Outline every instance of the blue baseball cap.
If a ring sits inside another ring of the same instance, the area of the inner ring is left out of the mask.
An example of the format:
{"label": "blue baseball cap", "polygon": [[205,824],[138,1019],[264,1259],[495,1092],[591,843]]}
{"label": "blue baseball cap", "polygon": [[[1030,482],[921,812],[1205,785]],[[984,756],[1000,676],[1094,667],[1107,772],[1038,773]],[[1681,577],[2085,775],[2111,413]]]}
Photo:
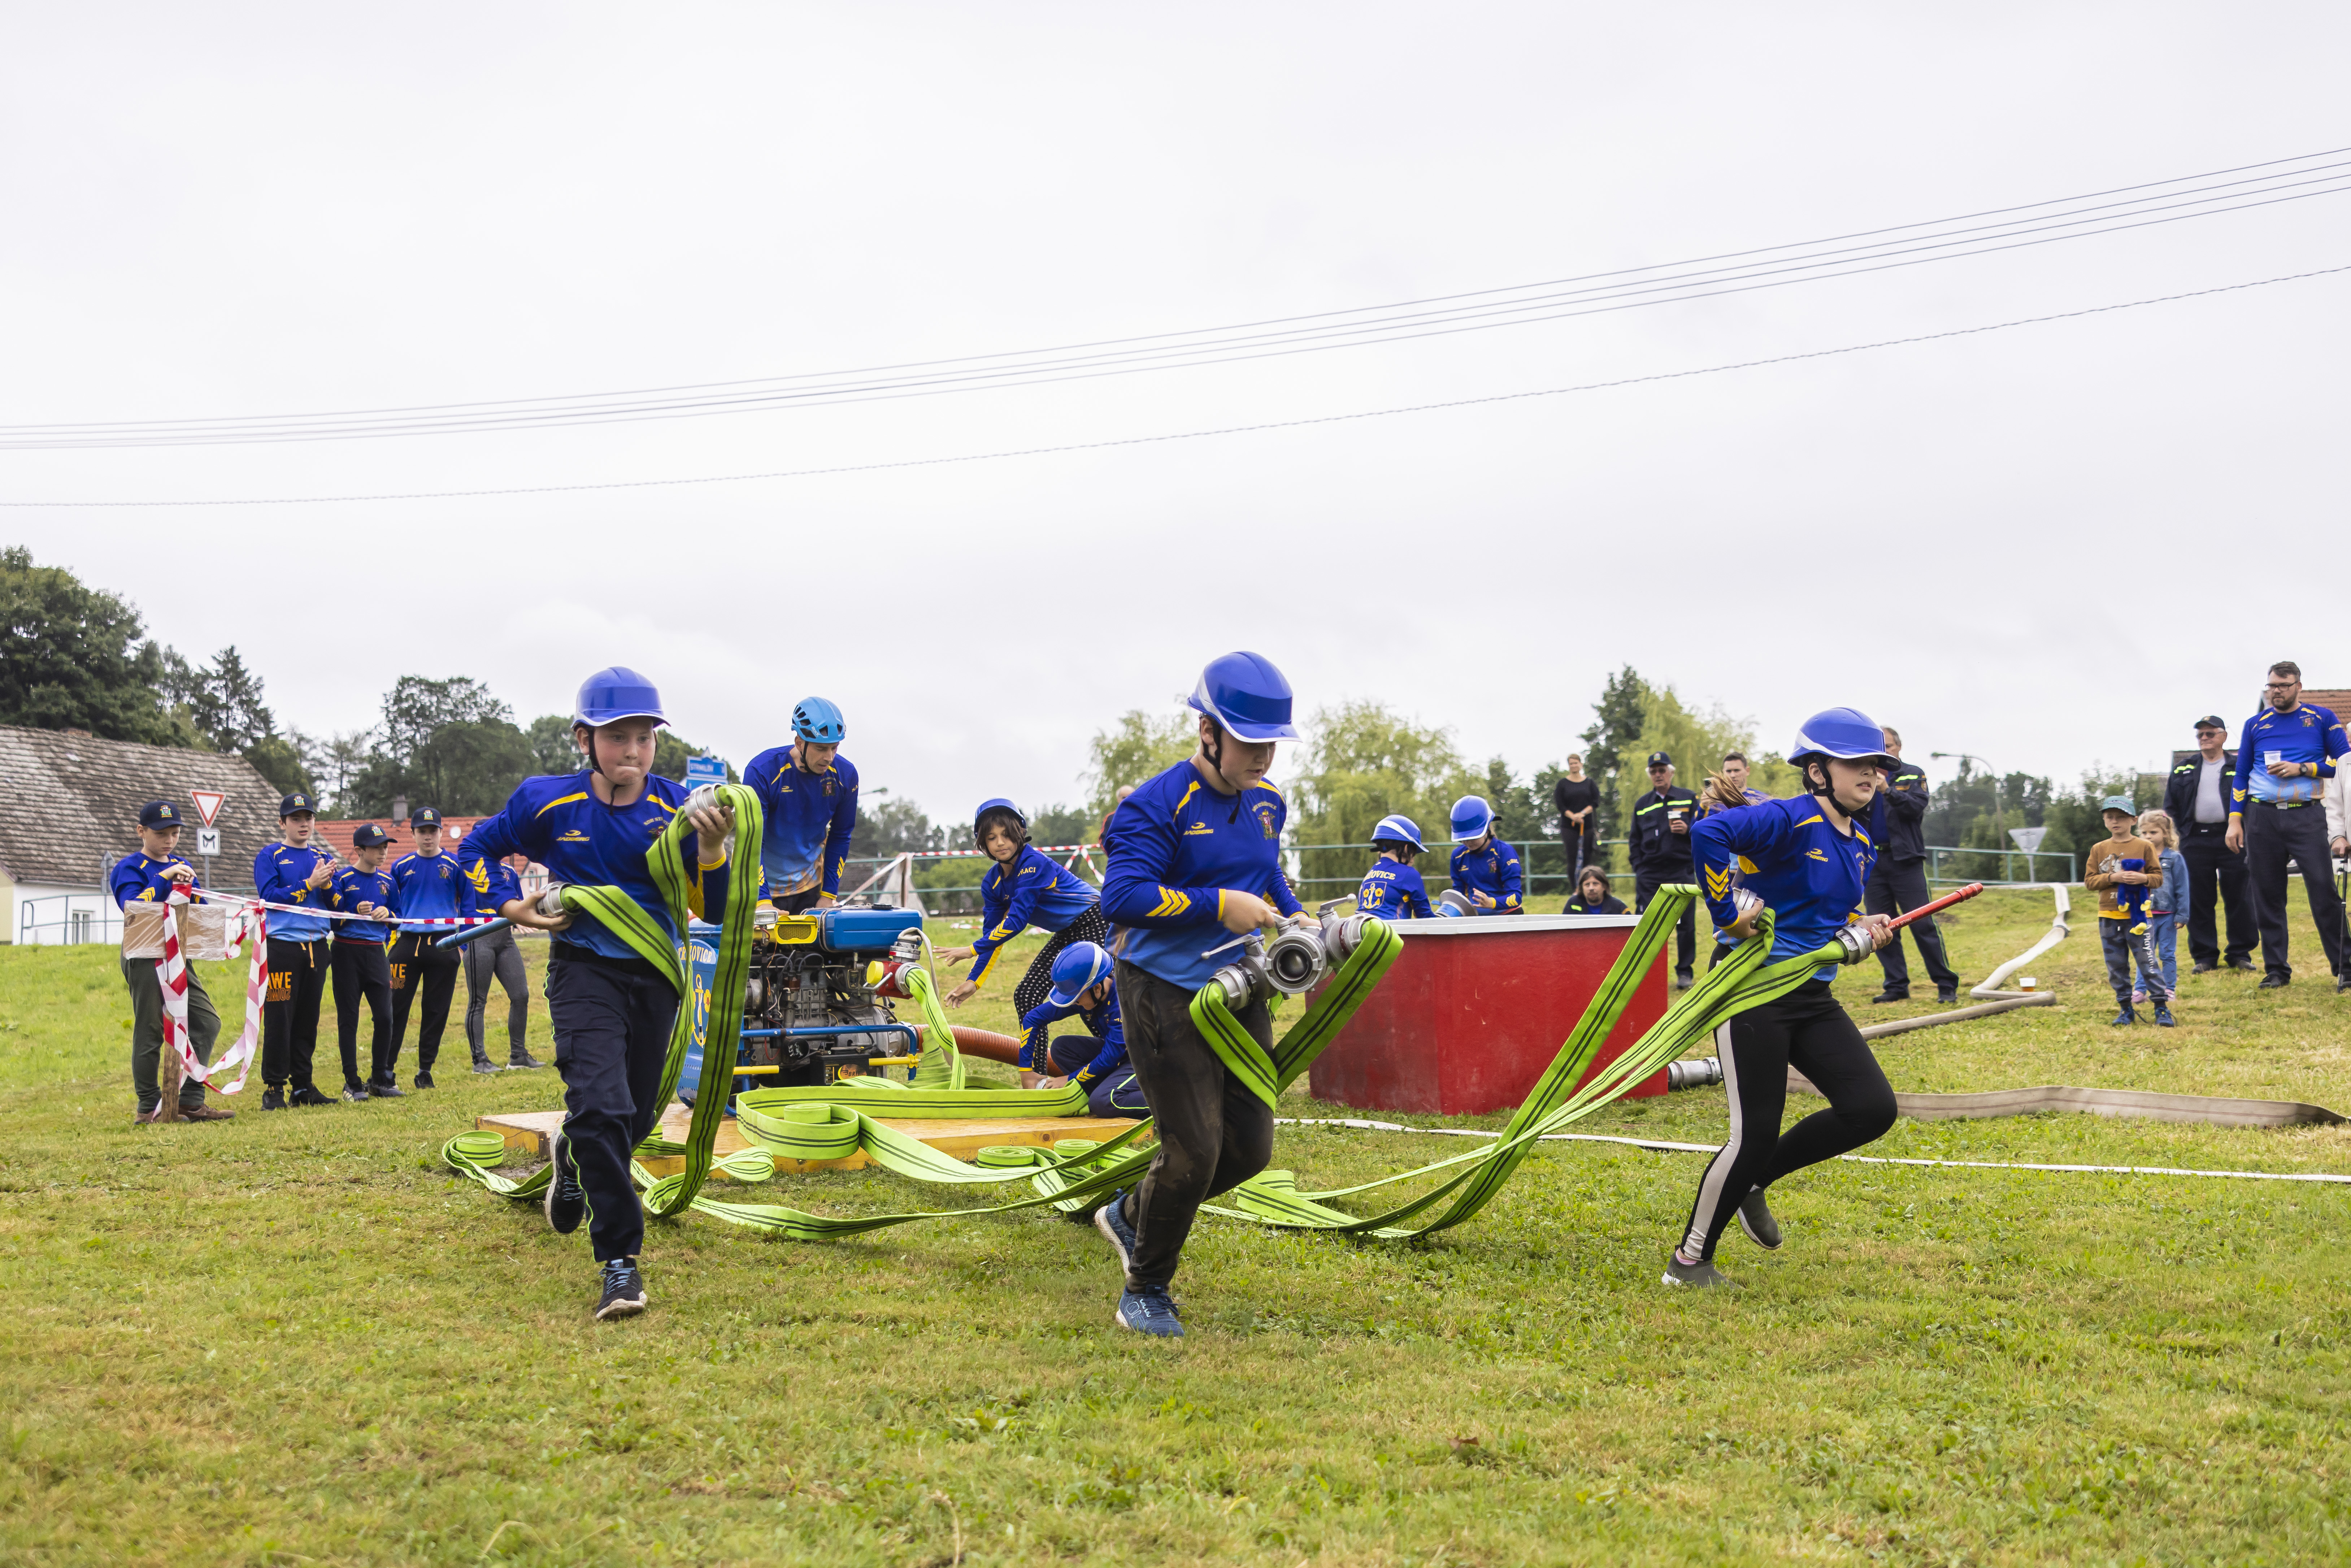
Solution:
{"label": "blue baseball cap", "polygon": [[315,803],[311,797],[305,793],[296,792],[285,795],[281,801],[279,815],[281,819],[294,814],[307,812],[315,814],[316,809]]}
{"label": "blue baseball cap", "polygon": [[358,849],[382,847],[390,842],[389,835],[382,827],[371,822],[360,825],[353,832],[353,846]]}
{"label": "blue baseball cap", "polygon": [[419,807],[413,811],[410,820],[412,830],[429,826],[438,828],[442,823],[442,815],[436,809],[429,807]]}
{"label": "blue baseball cap", "polygon": [[141,808],[138,816],[139,826],[149,829],[176,828],[182,825],[182,821],[174,806],[170,801],[155,800],[147,803]]}
{"label": "blue baseball cap", "polygon": [[2116,810],[2134,817],[2139,813],[2132,799],[2118,795],[2105,797],[2101,802],[2101,813],[2110,810]]}

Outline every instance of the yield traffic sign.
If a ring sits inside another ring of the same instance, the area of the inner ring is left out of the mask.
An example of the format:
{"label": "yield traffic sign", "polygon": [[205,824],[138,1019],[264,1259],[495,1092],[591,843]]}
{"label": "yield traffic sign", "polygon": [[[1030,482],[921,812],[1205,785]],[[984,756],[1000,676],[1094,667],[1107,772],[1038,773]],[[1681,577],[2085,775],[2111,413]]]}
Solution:
{"label": "yield traffic sign", "polygon": [[192,789],[190,795],[196,807],[201,825],[205,828],[212,827],[226,799],[225,792]]}

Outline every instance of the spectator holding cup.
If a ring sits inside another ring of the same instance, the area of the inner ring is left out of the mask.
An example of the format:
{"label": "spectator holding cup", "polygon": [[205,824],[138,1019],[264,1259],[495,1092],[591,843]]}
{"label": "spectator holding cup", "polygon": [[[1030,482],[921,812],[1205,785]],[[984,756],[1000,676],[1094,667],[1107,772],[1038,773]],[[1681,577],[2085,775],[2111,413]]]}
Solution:
{"label": "spectator holding cup", "polygon": [[2240,741],[2226,840],[2229,850],[2244,852],[2266,969],[2260,989],[2280,988],[2291,982],[2284,890],[2289,862],[2300,868],[2324,951],[2341,988],[2344,909],[2332,880],[2322,791],[2340,758],[2351,751],[2344,726],[2331,711],[2302,702],[2299,664],[2283,660],[2269,668],[2263,710],[2246,722]]}

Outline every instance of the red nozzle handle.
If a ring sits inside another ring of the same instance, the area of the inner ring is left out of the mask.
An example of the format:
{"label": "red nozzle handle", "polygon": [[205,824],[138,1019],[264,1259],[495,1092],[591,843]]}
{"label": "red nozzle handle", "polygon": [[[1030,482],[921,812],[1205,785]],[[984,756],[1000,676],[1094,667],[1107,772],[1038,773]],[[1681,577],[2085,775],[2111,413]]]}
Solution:
{"label": "red nozzle handle", "polygon": [[1985,891],[1984,883],[1971,883],[1944,896],[1895,918],[1888,928],[1899,928],[1921,918],[1935,914],[1949,906],[1974,897]]}

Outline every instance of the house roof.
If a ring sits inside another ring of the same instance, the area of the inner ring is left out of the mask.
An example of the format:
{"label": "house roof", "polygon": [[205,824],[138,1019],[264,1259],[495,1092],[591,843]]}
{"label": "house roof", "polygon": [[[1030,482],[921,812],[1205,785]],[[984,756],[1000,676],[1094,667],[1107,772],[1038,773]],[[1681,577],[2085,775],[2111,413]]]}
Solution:
{"label": "house roof", "polygon": [[217,790],[228,797],[216,821],[223,848],[210,880],[224,890],[250,889],[252,862],[265,843],[276,839],[278,791],[240,756],[101,739],[66,731],[0,727],[0,870],[16,882],[76,887],[102,887],[115,861],[138,850],[137,813],[151,800],[170,800],[187,815],[180,852],[193,862],[195,816],[188,793],[193,788]]}

